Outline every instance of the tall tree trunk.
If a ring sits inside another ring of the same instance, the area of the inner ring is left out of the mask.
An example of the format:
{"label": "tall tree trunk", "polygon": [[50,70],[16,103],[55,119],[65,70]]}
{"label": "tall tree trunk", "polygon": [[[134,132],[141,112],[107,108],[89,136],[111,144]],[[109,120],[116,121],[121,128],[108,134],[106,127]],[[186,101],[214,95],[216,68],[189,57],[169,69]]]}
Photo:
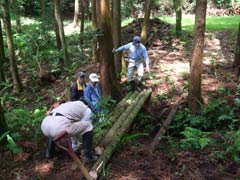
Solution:
{"label": "tall tree trunk", "polygon": [[[80,34],[83,34],[84,32],[84,22],[85,12],[86,4],[86,0],[82,0],[81,11],[81,21]],[[81,38],[80,41],[80,45],[84,44],[83,43],[83,38]]]}
{"label": "tall tree trunk", "polygon": [[[5,77],[3,69],[3,65],[5,61],[6,62],[4,47],[3,36],[2,32],[2,28],[1,19],[0,22],[0,82],[5,82]],[[1,90],[1,85],[0,88]]]}
{"label": "tall tree trunk", "polygon": [[[119,0],[113,0],[112,3],[112,7],[113,25],[112,27],[113,31],[113,39],[114,47],[116,48],[120,46],[121,42],[121,4]],[[120,78],[120,74],[122,69],[122,64],[121,59],[122,61],[121,54],[119,53],[114,53],[114,57],[115,69],[118,80]]]}
{"label": "tall tree trunk", "polygon": [[41,12],[42,20],[45,21],[46,17],[46,4],[45,0],[41,0]]}
{"label": "tall tree trunk", "polygon": [[54,6],[55,14],[55,18],[57,22],[59,29],[61,43],[61,47],[63,52],[64,65],[67,66],[69,66],[70,62],[69,63],[69,58],[68,54],[66,41],[65,39],[64,28],[60,13],[60,0],[54,0]]}
{"label": "tall tree trunk", "polygon": [[19,8],[20,10],[18,0],[12,0],[12,4],[15,15],[16,21],[16,31],[19,33],[21,33],[22,29],[21,31],[21,24],[20,17],[21,19]]}
{"label": "tall tree trunk", "polygon": [[73,22],[74,28],[78,26],[79,12],[79,0],[75,0],[75,4],[74,8],[75,6],[74,11],[74,18]]}
{"label": "tall tree trunk", "polygon": [[9,51],[10,56],[10,70],[12,74],[12,76],[14,88],[15,91],[20,92],[22,91],[22,86],[18,72],[16,61],[14,46],[13,39],[12,31],[11,26],[11,22],[9,8],[8,4],[9,6],[8,0],[4,0],[2,5],[3,13],[3,20],[5,28],[7,39],[7,43]]}
{"label": "tall tree trunk", "polygon": [[153,0],[147,0],[145,6],[145,13],[142,27],[141,36],[142,42],[144,45],[147,40],[147,36],[149,23],[151,8],[152,8]]}
{"label": "tall tree trunk", "polygon": [[60,51],[62,46],[61,45],[61,41],[60,37],[59,28],[57,21],[55,19],[55,28],[56,42],[56,48]]}
{"label": "tall tree trunk", "polygon": [[236,67],[237,67],[237,79],[239,79],[240,73],[240,24],[239,22],[238,34],[236,44],[235,54],[233,66]]}
{"label": "tall tree trunk", "polygon": [[177,37],[181,36],[182,30],[181,26],[182,14],[182,0],[173,0],[175,12],[176,12],[176,35]]}
{"label": "tall tree trunk", "polygon": [[[92,60],[94,63],[99,62],[99,53],[97,47],[98,46],[97,37],[95,36],[93,37],[92,52],[93,52],[92,56]],[[91,3],[92,1],[92,30],[95,31],[97,30],[97,12],[96,7],[97,3],[96,5],[96,0],[92,0]]]}
{"label": "tall tree trunk", "polygon": [[[5,120],[4,111],[0,100],[0,135],[2,135],[8,130],[7,125]],[[1,141],[0,144],[1,145],[6,143],[8,141],[5,140],[3,141]]]}
{"label": "tall tree trunk", "polygon": [[191,112],[192,113],[196,113],[200,110],[202,102],[203,102],[201,94],[201,78],[202,70],[203,52],[204,44],[205,28],[206,16],[207,0],[197,0],[196,8],[195,23],[194,36],[193,49],[190,71],[189,89],[188,100],[189,108]]}
{"label": "tall tree trunk", "polygon": [[42,21],[42,25],[43,31],[46,31],[47,26],[46,22],[47,24],[46,20],[47,16],[46,18],[46,1],[45,0],[41,0],[41,11]]}
{"label": "tall tree trunk", "polygon": [[98,38],[99,40],[99,44],[100,62],[100,66],[101,84],[104,98],[105,97],[111,95],[112,97],[117,99],[119,96],[119,85],[116,77],[112,51],[113,47],[112,35],[111,26],[111,20],[110,11],[109,7],[108,0],[99,0],[100,2],[100,11],[98,24],[100,31],[103,34]]}

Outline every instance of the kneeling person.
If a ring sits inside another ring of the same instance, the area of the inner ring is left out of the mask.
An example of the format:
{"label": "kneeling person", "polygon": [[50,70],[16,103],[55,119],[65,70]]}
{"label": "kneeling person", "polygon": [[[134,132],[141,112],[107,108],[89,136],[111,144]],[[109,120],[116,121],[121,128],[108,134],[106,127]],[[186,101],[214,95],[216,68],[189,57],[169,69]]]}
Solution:
{"label": "kneeling person", "polygon": [[65,131],[71,136],[72,142],[72,147],[74,151],[78,151],[78,146],[77,142],[82,134],[83,140],[83,147],[84,157],[88,161],[95,161],[98,157],[92,154],[92,142],[93,134],[92,130],[93,130],[92,120],[90,119],[91,115],[91,110],[83,102],[79,101],[73,101],[71,102],[67,102],[62,104],[56,108],[52,110],[49,114],[43,121],[41,125],[41,129],[45,136],[49,137],[48,146],[46,152],[46,158],[51,158],[54,149],[54,145],[53,138]]}

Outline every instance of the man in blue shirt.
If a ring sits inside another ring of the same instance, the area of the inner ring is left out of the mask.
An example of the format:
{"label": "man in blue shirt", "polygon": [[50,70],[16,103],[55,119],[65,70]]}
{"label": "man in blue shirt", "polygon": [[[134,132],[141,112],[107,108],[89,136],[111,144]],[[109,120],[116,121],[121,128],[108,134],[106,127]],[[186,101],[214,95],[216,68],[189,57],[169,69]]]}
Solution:
{"label": "man in blue shirt", "polygon": [[141,81],[144,73],[144,68],[143,63],[145,60],[146,67],[146,71],[148,72],[150,71],[149,64],[149,59],[148,54],[146,48],[141,42],[141,38],[138,36],[134,36],[133,41],[116,49],[113,49],[113,53],[123,51],[127,51],[129,52],[128,69],[128,79],[130,83],[131,89],[131,91],[135,90],[134,76],[133,78],[135,68],[137,69],[138,75],[138,84],[137,90],[140,91],[141,91],[142,85]]}

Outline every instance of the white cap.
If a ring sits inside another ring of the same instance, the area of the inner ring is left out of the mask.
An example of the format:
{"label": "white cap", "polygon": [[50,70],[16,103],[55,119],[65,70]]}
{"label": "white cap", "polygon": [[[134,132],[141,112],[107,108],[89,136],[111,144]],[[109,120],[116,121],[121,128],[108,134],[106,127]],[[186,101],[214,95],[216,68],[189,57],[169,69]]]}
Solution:
{"label": "white cap", "polygon": [[93,73],[92,72],[89,76],[90,81],[93,82],[99,82],[99,78],[98,78],[97,74]]}

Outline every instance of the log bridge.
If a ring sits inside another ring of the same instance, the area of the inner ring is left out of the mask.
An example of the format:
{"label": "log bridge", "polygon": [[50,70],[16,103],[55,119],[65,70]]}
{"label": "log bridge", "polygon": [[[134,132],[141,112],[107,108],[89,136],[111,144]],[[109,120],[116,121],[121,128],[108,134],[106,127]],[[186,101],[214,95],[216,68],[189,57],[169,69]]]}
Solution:
{"label": "log bridge", "polygon": [[127,131],[138,113],[152,92],[150,88],[149,90],[145,90],[139,93],[135,92],[128,93],[126,97],[121,100],[110,114],[105,118],[107,119],[97,126],[94,130],[94,147],[98,146],[99,147],[104,148],[99,158],[95,163],[92,168],[89,174],[93,179],[97,179],[113,153],[116,147],[120,141],[122,137]]}

